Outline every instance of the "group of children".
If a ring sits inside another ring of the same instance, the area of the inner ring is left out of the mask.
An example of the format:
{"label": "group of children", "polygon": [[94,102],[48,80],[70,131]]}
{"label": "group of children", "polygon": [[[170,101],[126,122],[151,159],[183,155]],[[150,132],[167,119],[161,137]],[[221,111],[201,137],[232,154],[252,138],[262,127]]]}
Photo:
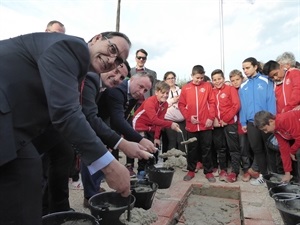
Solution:
{"label": "group of children", "polygon": [[[268,61],[262,69],[262,64],[252,57],[245,59],[242,64],[243,71],[246,76],[245,78],[239,70],[232,70],[229,75],[231,83],[226,85],[224,72],[218,68],[211,73],[211,82],[205,82],[205,70],[200,64],[193,67],[190,81],[182,87],[178,102],[178,107],[184,118],[187,138],[197,137],[197,142],[188,144],[187,161],[187,173],[183,179],[188,182],[194,177],[201,163],[205,176],[209,182],[215,182],[218,175],[220,181],[233,182],[237,180],[241,167],[243,172],[241,179],[246,182],[250,181],[251,185],[262,185],[264,181],[263,176],[271,172],[283,174],[282,182],[290,182],[292,169],[297,178],[298,167],[296,153],[300,154],[300,120],[299,116],[300,94],[300,70],[295,68],[296,62],[293,54],[287,52],[279,56],[276,61]],[[170,88],[163,80],[156,84],[155,95],[145,100],[141,107],[135,113],[133,121],[133,127],[146,136],[150,135],[155,144],[159,144],[161,130],[168,127],[180,131],[178,124],[163,119],[168,107],[167,99]],[[273,137],[274,132],[279,144],[279,151],[268,147],[268,143]],[[296,166],[292,168],[293,161]],[[293,118],[288,120],[282,118]]]}

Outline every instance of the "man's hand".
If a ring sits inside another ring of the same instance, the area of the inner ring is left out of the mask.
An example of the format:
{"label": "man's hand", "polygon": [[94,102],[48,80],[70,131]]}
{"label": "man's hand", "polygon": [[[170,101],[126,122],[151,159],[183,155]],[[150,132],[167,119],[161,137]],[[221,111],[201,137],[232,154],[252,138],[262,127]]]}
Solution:
{"label": "man's hand", "polygon": [[154,153],[158,150],[157,149],[151,141],[145,138],[144,138],[138,143],[141,145],[146,148],[148,152],[153,153]]}
{"label": "man's hand", "polygon": [[146,160],[153,156],[149,153],[146,148],[139,144],[134,142],[130,142],[124,139],[123,138],[118,147],[124,154],[130,158],[146,159]]}
{"label": "man's hand", "polygon": [[115,190],[119,193],[124,197],[125,197],[129,196],[130,192],[130,177],[128,169],[119,162],[118,161],[114,159],[111,163],[102,169],[103,172],[105,176],[105,179],[109,187]]}
{"label": "man's hand", "polygon": [[180,127],[177,123],[173,122],[172,121],[171,129],[176,131],[178,132],[182,131],[180,129]]}

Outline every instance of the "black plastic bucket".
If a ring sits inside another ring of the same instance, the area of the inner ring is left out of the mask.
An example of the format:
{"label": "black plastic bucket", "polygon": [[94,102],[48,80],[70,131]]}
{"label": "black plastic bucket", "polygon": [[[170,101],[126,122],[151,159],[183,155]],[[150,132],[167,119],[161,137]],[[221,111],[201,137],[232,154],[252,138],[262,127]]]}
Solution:
{"label": "black plastic bucket", "polygon": [[121,194],[114,192],[105,192],[94,195],[89,200],[91,214],[98,219],[99,219],[99,223],[102,225],[122,225],[124,224],[120,222],[119,218],[122,213],[124,213],[128,206],[129,199],[129,197],[131,202],[130,206],[131,210],[134,206],[135,202],[135,198],[132,194],[128,197],[122,197]]}
{"label": "black plastic bucket", "polygon": [[141,180],[140,180],[135,183],[131,185],[132,195],[134,195],[136,199],[135,205],[134,206],[138,208],[142,208],[146,210],[150,209],[152,205],[155,194],[158,188],[158,184],[151,181]]}
{"label": "black plastic bucket", "polygon": [[99,224],[96,218],[91,215],[83,213],[77,212],[71,212],[67,211],[69,212],[58,212],[46,215],[42,217],[42,224],[45,225],[62,225],[66,224],[83,225],[99,225]]}
{"label": "black plastic bucket", "polygon": [[[272,188],[282,184],[281,180],[282,180],[283,175],[274,173],[270,174],[263,175],[263,179],[264,179],[267,185],[269,191]],[[272,197],[271,193],[270,196]]]}
{"label": "black plastic bucket", "polygon": [[147,172],[149,177],[149,181],[151,181],[158,184],[158,189],[164,189],[169,188],[172,182],[173,176],[175,171],[174,168],[170,167],[161,167],[157,168],[154,166],[150,166],[152,167],[148,167]]}
{"label": "black plastic bucket", "polygon": [[297,225],[300,221],[300,196],[299,194],[289,193],[276,193],[278,194],[273,194],[272,197],[275,201],[276,205],[276,207],[279,211],[282,219],[285,225]]}
{"label": "black plastic bucket", "polygon": [[299,194],[300,196],[300,185],[294,184],[282,184],[277,186],[276,186],[270,189],[269,192],[269,193],[271,197],[275,194],[282,193],[290,193]]}

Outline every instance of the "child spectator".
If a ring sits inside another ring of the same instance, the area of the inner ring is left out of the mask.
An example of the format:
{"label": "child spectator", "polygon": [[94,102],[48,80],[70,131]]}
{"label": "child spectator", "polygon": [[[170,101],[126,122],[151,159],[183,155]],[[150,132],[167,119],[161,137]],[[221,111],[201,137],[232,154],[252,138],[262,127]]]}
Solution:
{"label": "child spectator", "polygon": [[[132,123],[133,128],[140,133],[143,137],[148,139],[153,142],[155,146],[160,146],[160,141],[161,129],[164,128],[171,127],[171,129],[178,131],[180,130],[179,125],[175,122],[164,120],[165,115],[168,108],[168,104],[167,101],[170,88],[168,84],[162,81],[156,83],[155,88],[155,95],[150,97],[145,100],[139,108],[135,111]],[[138,160],[138,175],[145,170],[146,160]]]}
{"label": "child spectator", "polygon": [[[219,69],[217,69],[212,72],[211,77],[213,85],[214,85],[213,92],[216,100],[215,104],[216,116],[214,120],[213,141],[214,147],[217,153],[220,169],[219,176],[219,180],[232,183],[236,181],[239,173],[240,167],[240,153],[239,140],[237,128],[237,114],[240,108],[240,103],[238,94],[237,90],[233,87],[225,83],[225,79],[223,71]],[[226,147],[228,147],[231,160],[231,164],[232,168],[231,173],[227,173],[227,164]]]}
{"label": "child spectator", "polygon": [[212,133],[213,125],[213,121],[215,117],[215,99],[213,93],[211,84],[203,81],[205,74],[204,68],[200,65],[195,65],[192,70],[192,81],[182,87],[182,91],[180,96],[178,105],[181,112],[185,118],[186,122],[187,137],[189,138],[196,137],[198,141],[188,144],[187,166],[188,174],[182,179],[185,181],[191,180],[195,175],[196,164],[199,159],[199,154],[202,154],[202,160],[205,176],[209,182],[215,182],[216,180],[213,173],[211,154]]}
{"label": "child spectator", "polygon": [[[243,172],[244,172],[241,179],[245,182],[249,182],[251,178],[255,178],[255,179],[259,177],[259,172],[255,172],[255,171],[259,171],[257,163],[253,160],[253,156],[251,154],[251,149],[250,144],[247,137],[247,133],[245,133],[242,129],[241,124],[238,118],[238,127],[239,141],[241,153],[241,164]],[[244,76],[243,76],[241,71],[236,69],[235,69],[230,72],[229,77],[233,87],[234,87],[238,90],[244,80]]]}
{"label": "child spectator", "polygon": [[266,144],[265,144],[269,135],[265,134],[253,125],[255,113],[262,110],[266,110],[274,113],[276,112],[275,95],[273,88],[273,82],[269,80],[267,76],[261,74],[261,67],[259,62],[253,57],[249,57],[243,61],[242,66],[243,66],[243,70],[248,79],[244,82],[242,84],[239,90],[239,94],[241,103],[241,109],[239,114],[242,127],[243,131],[247,132],[247,136],[256,161],[261,174],[259,176],[257,179],[250,180],[250,184],[255,185],[263,185],[264,183],[263,175],[268,174],[268,168],[273,168],[273,158],[273,152],[267,150]]}
{"label": "child spectator", "polygon": [[[291,180],[292,162],[297,164],[298,175],[300,174],[300,110],[294,110],[288,112],[279,114],[275,117],[272,113],[265,111],[261,111],[255,114],[255,124],[258,128],[266,133],[274,133],[274,134],[278,141],[279,147],[280,152],[283,163],[285,174],[282,179],[282,182],[288,182]],[[295,142],[291,145],[289,144],[292,139]],[[297,182],[299,182],[299,177],[298,177]]]}

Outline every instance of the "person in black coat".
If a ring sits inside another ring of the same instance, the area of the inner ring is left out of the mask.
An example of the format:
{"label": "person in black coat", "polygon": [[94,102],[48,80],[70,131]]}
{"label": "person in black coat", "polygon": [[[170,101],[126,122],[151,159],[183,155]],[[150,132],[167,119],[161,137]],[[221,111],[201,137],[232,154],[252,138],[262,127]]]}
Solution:
{"label": "person in black coat", "polygon": [[[79,98],[79,85],[89,70],[97,73],[109,71],[121,64],[128,56],[131,43],[127,36],[118,32],[106,32],[94,36],[88,44],[81,38],[58,33],[34,33],[0,41],[0,150],[0,224],[29,225],[41,225],[41,162],[40,157],[31,141],[39,136],[52,124],[68,141],[76,146],[81,155],[81,158],[88,167],[91,174],[101,170],[105,174],[108,185],[124,196],[128,196],[130,192],[130,179],[128,170],[115,159],[97,136],[91,127],[81,109]],[[138,145],[132,145],[136,157],[145,156]],[[119,145],[129,145],[121,140]]]}

